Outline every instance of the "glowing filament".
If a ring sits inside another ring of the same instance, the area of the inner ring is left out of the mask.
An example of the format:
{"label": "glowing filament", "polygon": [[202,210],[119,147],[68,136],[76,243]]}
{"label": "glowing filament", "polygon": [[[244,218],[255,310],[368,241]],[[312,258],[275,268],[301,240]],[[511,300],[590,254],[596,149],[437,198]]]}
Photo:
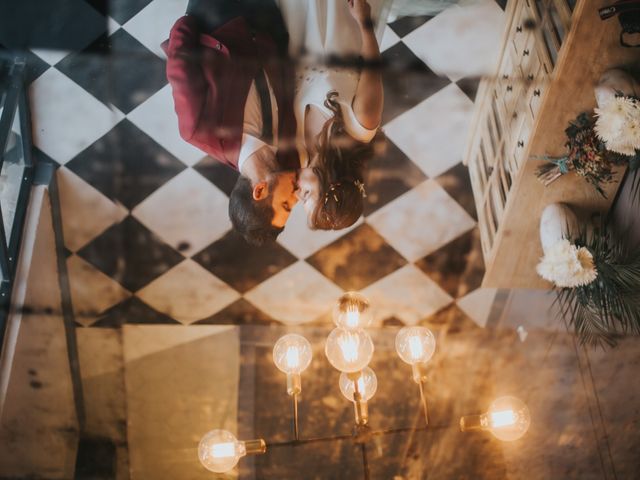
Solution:
{"label": "glowing filament", "polygon": [[505,410],[503,411],[492,412],[490,415],[491,421],[491,426],[495,428],[506,427],[515,425],[517,418],[516,413],[512,410]]}
{"label": "glowing filament", "polygon": [[236,453],[235,443],[231,442],[227,442],[225,443],[220,443],[212,445],[211,449],[211,453],[212,457],[217,458],[235,457]]}
{"label": "glowing filament", "polygon": [[358,358],[359,339],[357,335],[347,334],[344,336],[339,337],[337,341],[343,356],[344,360],[348,362],[355,362]]}
{"label": "glowing filament", "polygon": [[289,368],[294,368],[300,365],[300,353],[297,347],[293,346],[289,346],[286,352],[286,363]]}
{"label": "glowing filament", "polygon": [[417,336],[413,336],[408,339],[410,352],[411,356],[416,360],[420,359],[424,355],[424,351],[421,339]]}
{"label": "glowing filament", "polygon": [[360,315],[358,308],[354,305],[350,305],[347,310],[346,315],[346,324],[348,327],[355,328],[359,325]]}

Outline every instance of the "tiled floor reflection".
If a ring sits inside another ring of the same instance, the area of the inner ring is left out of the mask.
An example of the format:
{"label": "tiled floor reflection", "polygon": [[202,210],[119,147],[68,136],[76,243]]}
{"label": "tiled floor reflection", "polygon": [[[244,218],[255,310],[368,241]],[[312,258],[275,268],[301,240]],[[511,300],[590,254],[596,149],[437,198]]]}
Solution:
{"label": "tiled floor reflection", "polygon": [[[35,142],[39,154],[57,163],[63,211],[64,231],[74,304],[79,325],[103,327],[136,324],[321,323],[327,321],[333,298],[344,289],[364,289],[378,305],[377,326],[425,323],[460,302],[473,304],[472,311],[489,311],[492,295],[472,293],[479,287],[483,271],[468,173],[461,162],[479,77],[491,69],[502,29],[503,9],[493,0],[462,2],[436,15],[390,18],[383,42],[385,98],[383,130],[388,140],[369,165],[364,218],[351,228],[340,232],[309,232],[300,206],[295,209],[288,227],[277,244],[261,251],[248,246],[232,231],[227,215],[228,197],[237,175],[179,138],[171,94],[164,72],[166,58],[159,47],[173,22],[184,12],[188,0],[90,1],[91,15],[106,16],[103,28],[89,28],[71,43],[74,51],[38,49],[33,54],[31,88]],[[91,292],[102,292],[93,300]]]}

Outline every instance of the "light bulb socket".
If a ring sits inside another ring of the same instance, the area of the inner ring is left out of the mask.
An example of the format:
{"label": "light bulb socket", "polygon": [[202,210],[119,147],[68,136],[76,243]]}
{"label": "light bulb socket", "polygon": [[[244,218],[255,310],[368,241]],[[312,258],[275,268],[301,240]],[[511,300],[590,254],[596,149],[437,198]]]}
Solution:
{"label": "light bulb socket", "polygon": [[288,373],[286,377],[287,379],[287,394],[291,396],[295,395],[299,395],[301,392],[301,375],[298,373]]}
{"label": "light bulb socket", "polygon": [[482,419],[482,415],[468,415],[460,418],[460,429],[462,432],[483,430],[485,429],[483,425]]}
{"label": "light bulb socket", "polygon": [[257,439],[253,440],[245,441],[244,444],[247,455],[251,455],[262,454],[266,453],[267,447],[266,442],[262,439]]}
{"label": "light bulb socket", "polygon": [[427,379],[426,371],[427,365],[426,363],[416,363],[412,365],[412,376],[415,383],[419,384],[426,381]]}
{"label": "light bulb socket", "polygon": [[369,417],[368,410],[368,403],[359,399],[354,401],[354,405],[355,419],[356,425],[360,426],[364,426],[368,424]]}

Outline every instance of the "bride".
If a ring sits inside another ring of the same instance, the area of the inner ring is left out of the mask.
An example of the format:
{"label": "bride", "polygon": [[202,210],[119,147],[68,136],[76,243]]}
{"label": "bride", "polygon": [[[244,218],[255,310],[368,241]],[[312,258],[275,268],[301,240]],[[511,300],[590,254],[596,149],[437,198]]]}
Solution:
{"label": "bride", "polygon": [[383,104],[383,88],[379,62],[380,56],[378,40],[384,28],[386,13],[391,2],[386,0],[278,0],[289,34],[289,53],[294,58],[305,57],[296,74],[296,92],[294,109],[297,122],[297,143],[302,169],[300,173],[298,195],[307,215],[308,224],[311,229],[338,230],[352,225],[362,214],[365,189],[363,179],[365,163],[373,156],[373,141],[380,127]]}

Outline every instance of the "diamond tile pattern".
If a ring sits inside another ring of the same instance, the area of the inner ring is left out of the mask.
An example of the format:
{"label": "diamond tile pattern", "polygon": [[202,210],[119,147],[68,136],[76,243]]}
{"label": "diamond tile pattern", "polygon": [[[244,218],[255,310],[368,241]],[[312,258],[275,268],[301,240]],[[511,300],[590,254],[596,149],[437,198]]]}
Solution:
{"label": "diamond tile pattern", "polygon": [[245,294],[245,298],[265,312],[287,324],[292,325],[311,322],[326,312],[330,311],[335,300],[342,292],[338,287],[303,261],[299,261],[270,278]]}
{"label": "diamond tile pattern", "polygon": [[167,245],[156,235],[131,216],[128,216],[124,221],[113,226],[108,229],[79,251],[79,255],[129,290],[135,292],[183,260],[183,256]]}
{"label": "diamond tile pattern", "polygon": [[[119,29],[111,36],[103,35],[81,52],[73,53],[56,64],[56,68],[92,94],[106,105],[112,104],[124,113],[128,113],[167,84],[164,61],[150,51],[123,29]],[[130,63],[135,57],[135,67]]]}
{"label": "diamond tile pattern", "polygon": [[130,210],[186,167],[178,160],[155,141],[129,121],[125,119],[87,149],[78,155],[69,163],[68,168],[105,195],[114,200],[118,200]]}
{"label": "diamond tile pattern", "polygon": [[257,248],[246,243],[242,237],[232,229],[224,236],[195,255],[193,259],[219,278],[237,290],[243,293],[254,287],[296,261],[296,257],[277,243]]}
{"label": "diamond tile pattern", "polygon": [[231,223],[225,216],[220,217],[217,213],[226,211],[228,201],[225,194],[192,169],[186,169],[172,179],[149,196],[132,211],[133,215],[150,229],[162,237],[167,243],[187,256],[199,251],[224,234],[231,228]]}
{"label": "diamond tile pattern", "polygon": [[210,316],[239,298],[239,294],[199,265],[191,260],[187,259],[153,281],[137,293],[138,297],[157,310],[185,324],[189,324]]}
{"label": "diamond tile pattern", "polygon": [[386,147],[367,164],[364,216],[349,229],[335,232],[309,232],[301,206],[295,207],[287,227],[277,243],[260,249],[248,245],[231,228],[227,214],[228,198],[239,174],[180,139],[171,93],[165,74],[165,56],[158,45],[165,40],[174,21],[184,13],[188,0],[84,0],[77,17],[89,19],[85,29],[71,30],[64,48],[45,50],[46,45],[31,45],[29,75],[36,157],[59,163],[65,240],[78,324],[115,329],[126,323],[155,324],[327,324],[333,299],[343,290],[363,289],[378,308],[376,324],[381,325],[470,323],[466,311],[480,327],[487,321],[494,292],[478,289],[484,270],[478,244],[475,209],[466,167],[460,163],[472,107],[482,69],[490,66],[503,26],[502,9],[492,0],[454,4],[441,13],[397,18],[389,23],[383,39],[385,106],[382,131],[387,135]]}
{"label": "diamond tile pattern", "polygon": [[364,224],[329,245],[307,259],[308,263],[345,290],[359,290],[394,271],[408,262],[397,252],[369,224]]}

